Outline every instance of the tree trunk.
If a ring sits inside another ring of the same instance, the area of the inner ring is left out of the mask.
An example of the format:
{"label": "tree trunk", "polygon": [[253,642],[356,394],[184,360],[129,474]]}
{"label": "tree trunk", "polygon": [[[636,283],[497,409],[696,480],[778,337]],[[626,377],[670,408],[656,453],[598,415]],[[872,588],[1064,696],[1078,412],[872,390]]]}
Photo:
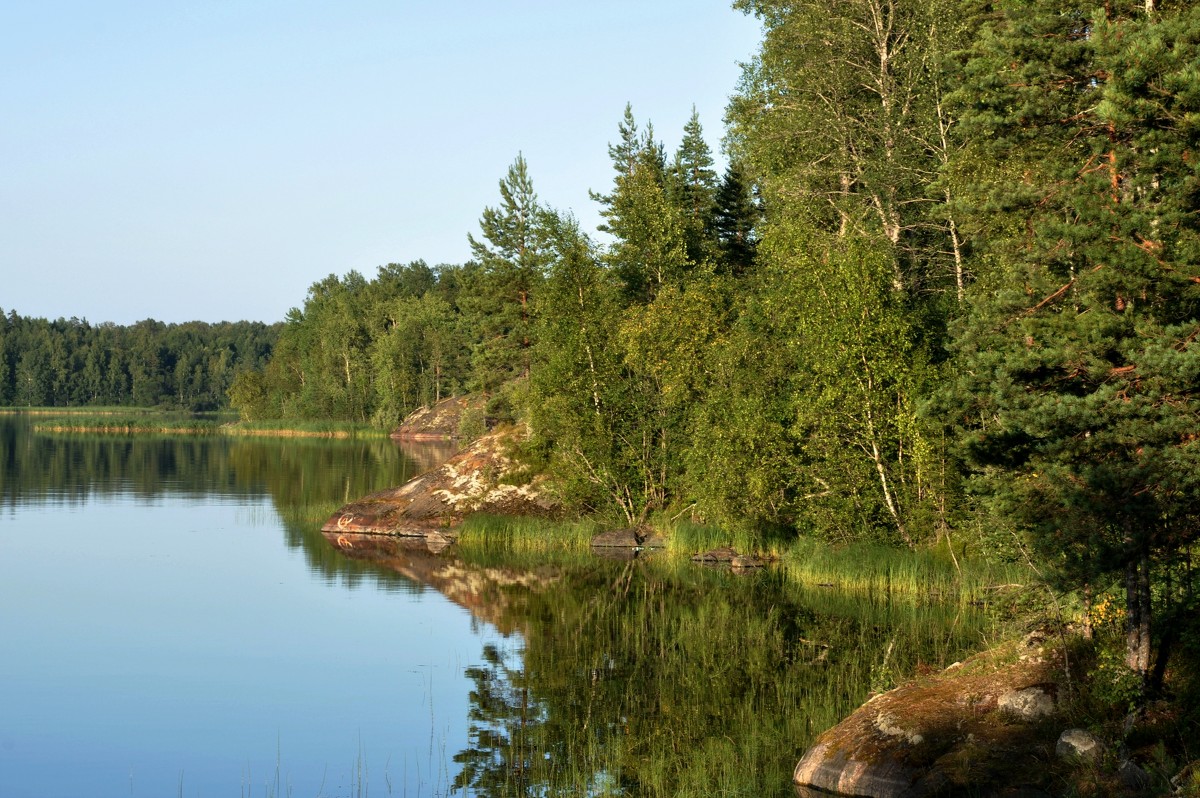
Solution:
{"label": "tree trunk", "polygon": [[[1144,687],[1149,676],[1151,643],[1150,639],[1151,625],[1149,558],[1146,546],[1142,545],[1126,566],[1125,580],[1126,594],[1126,665],[1139,676]],[[1130,540],[1132,535],[1127,535],[1126,539]]]}

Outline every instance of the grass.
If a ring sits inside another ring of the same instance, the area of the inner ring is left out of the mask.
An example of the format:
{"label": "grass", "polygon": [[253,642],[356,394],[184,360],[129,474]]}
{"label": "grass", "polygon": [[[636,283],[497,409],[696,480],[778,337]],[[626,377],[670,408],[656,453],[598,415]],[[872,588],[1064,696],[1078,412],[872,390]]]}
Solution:
{"label": "grass", "polygon": [[861,595],[912,596],[934,601],[951,601],[955,599],[978,602],[994,599],[1008,592],[1025,588],[1033,576],[1027,568],[1014,564],[1000,564],[977,560],[955,563],[942,550],[929,548],[907,549],[869,543],[860,543],[836,546],[809,538],[799,538],[789,545],[782,558],[782,567],[795,582],[815,586],[834,586],[843,591]]}
{"label": "grass", "polygon": [[389,432],[367,424],[327,420],[294,421],[284,420],[250,422],[238,421],[235,413],[227,412],[197,414],[184,411],[173,411],[154,408],[106,407],[80,407],[76,408],[4,408],[0,413],[33,417],[33,430],[43,433],[154,434],[343,438],[386,438]]}
{"label": "grass", "polygon": [[363,423],[328,420],[309,420],[305,421],[287,420],[274,420],[270,421],[240,422],[224,425],[222,429],[226,434],[251,436],[258,435],[288,437],[372,438],[388,438],[390,430],[382,429]]}
{"label": "grass", "polygon": [[132,434],[148,433],[190,435],[204,435],[217,434],[222,431],[222,425],[217,420],[196,418],[189,415],[159,414],[132,415],[113,412],[99,415],[76,413],[59,416],[45,415],[43,420],[35,421],[32,426],[35,431],[43,433],[77,433]]}
{"label": "grass", "polygon": [[[751,553],[777,560],[783,573],[792,583],[816,589],[836,588],[838,592],[859,597],[902,597],[922,603],[990,603],[1021,591],[1032,583],[1032,575],[1022,565],[994,563],[977,559],[954,561],[944,547],[909,549],[869,543],[834,545],[813,538],[767,539],[757,533],[680,522],[666,529],[668,559],[684,562],[694,554],[728,545],[741,553]],[[491,555],[509,558],[533,555],[545,557],[588,552],[592,537],[610,527],[595,519],[567,522],[531,518],[473,515],[464,523],[458,545],[465,556]]]}
{"label": "grass", "polygon": [[591,539],[602,530],[601,524],[595,520],[555,521],[544,519],[475,514],[468,517],[460,530],[457,546],[464,555],[502,555],[507,558],[523,555],[546,555],[585,552],[590,548]]}

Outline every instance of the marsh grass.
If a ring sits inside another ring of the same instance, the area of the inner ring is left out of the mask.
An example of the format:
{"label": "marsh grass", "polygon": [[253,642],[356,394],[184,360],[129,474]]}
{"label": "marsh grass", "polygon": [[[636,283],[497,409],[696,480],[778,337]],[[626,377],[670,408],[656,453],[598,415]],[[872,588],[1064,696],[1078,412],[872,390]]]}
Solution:
{"label": "marsh grass", "polygon": [[237,435],[260,435],[286,437],[317,437],[340,438],[389,438],[390,431],[369,424],[328,420],[295,421],[291,420],[277,420],[275,421],[243,421],[225,425],[221,428],[226,434]]}
{"label": "marsh grass", "polygon": [[147,434],[204,435],[221,434],[221,424],[217,420],[196,418],[189,415],[179,415],[150,413],[129,415],[117,413],[95,415],[79,413],[61,416],[44,414],[32,425],[34,430],[41,433]]}
{"label": "marsh grass", "polygon": [[721,547],[730,546],[741,554],[754,554],[778,557],[786,550],[788,543],[785,539],[750,529],[733,529],[694,523],[686,520],[668,521],[661,527],[667,530],[668,550],[676,554],[689,556]]}
{"label": "marsh grass", "polygon": [[[1020,564],[994,562],[978,558],[955,560],[945,547],[910,549],[871,543],[833,544],[807,537],[782,537],[746,530],[731,530],[681,521],[666,527],[667,556],[657,558],[691,568],[690,556],[722,546],[771,559],[793,584],[831,590],[858,597],[895,597],[918,603],[981,604],[1009,600],[1014,594],[1031,589],[1036,577]],[[531,518],[476,515],[469,517],[462,528],[458,548],[469,558],[487,554],[494,558],[531,557],[531,562],[562,555],[588,553],[592,537],[613,526],[594,519],[565,522]]]}
{"label": "marsh grass", "polygon": [[604,528],[595,520],[559,521],[535,518],[474,514],[467,518],[460,530],[457,546],[464,556],[488,554],[510,557],[532,554],[549,556],[558,553],[588,552],[593,537]]}
{"label": "marsh grass", "polygon": [[801,584],[836,588],[841,591],[858,595],[903,596],[916,597],[928,602],[979,602],[996,600],[1011,592],[1024,589],[1035,578],[1027,569],[1017,564],[994,563],[978,559],[955,562],[942,551],[926,548],[908,549],[868,543],[859,543],[836,546],[808,538],[799,538],[788,547],[781,560],[783,568],[793,580]]}
{"label": "marsh grass", "polygon": [[304,421],[238,421],[236,414],[226,412],[200,414],[151,408],[88,407],[84,408],[37,408],[6,410],[6,414],[32,417],[32,428],[39,433],[88,433],[117,435],[146,434],[299,437],[354,439],[387,438],[389,432],[366,424],[326,420]]}

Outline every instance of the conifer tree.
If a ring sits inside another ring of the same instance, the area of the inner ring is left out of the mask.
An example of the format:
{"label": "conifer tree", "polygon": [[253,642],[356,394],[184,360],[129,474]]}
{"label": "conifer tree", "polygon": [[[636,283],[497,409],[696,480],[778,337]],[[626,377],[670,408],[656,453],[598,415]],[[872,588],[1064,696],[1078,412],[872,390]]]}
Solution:
{"label": "conifer tree", "polygon": [[756,248],[756,232],[761,216],[743,165],[740,160],[734,159],[728,166],[714,197],[713,226],[717,242],[717,271],[737,277],[743,276],[750,271],[755,258]]}
{"label": "conifer tree", "polygon": [[491,392],[512,377],[527,377],[530,369],[530,350],[534,342],[534,295],[544,276],[546,256],[542,225],[542,210],[537,200],[524,158],[519,154],[499,184],[501,205],[485,208],[480,220],[482,240],[468,236],[473,254],[480,266],[479,278],[468,303],[467,312],[478,326],[479,337],[473,357],[474,378],[478,388]]}
{"label": "conifer tree", "polygon": [[690,262],[697,264],[711,261],[715,254],[714,208],[718,186],[711,153],[705,140],[697,112],[695,108],[684,128],[684,135],[668,174],[669,196],[679,210],[684,230],[686,254]]}
{"label": "conifer tree", "polygon": [[1200,7],[1157,12],[1142,3],[1110,3],[1105,9],[1072,0],[1034,4],[1008,2],[972,52],[961,92],[962,133],[972,143],[963,157],[996,159],[994,178],[974,191],[972,213],[988,219],[989,240],[978,282],[968,290],[969,313],[956,336],[957,401],[967,455],[996,505],[1022,522],[1035,549],[1054,567],[1064,587],[1079,587],[1117,577],[1124,585],[1127,615],[1126,664],[1145,682],[1151,673],[1152,587],[1156,571],[1188,548],[1200,532],[1200,464],[1194,420],[1200,412],[1200,226],[1197,221],[1198,177],[1193,155],[1200,147],[1200,96],[1195,89],[1200,60]]}

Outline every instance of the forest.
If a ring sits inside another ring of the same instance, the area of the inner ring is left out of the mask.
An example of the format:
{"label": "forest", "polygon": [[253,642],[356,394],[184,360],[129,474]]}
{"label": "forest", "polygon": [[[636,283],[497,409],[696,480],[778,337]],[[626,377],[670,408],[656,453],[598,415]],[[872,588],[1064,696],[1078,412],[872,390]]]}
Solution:
{"label": "forest", "polygon": [[[570,507],[635,522],[686,515],[702,523],[841,542],[872,540],[1028,561],[1057,588],[1083,599],[1115,589],[1126,601],[1125,663],[1144,685],[1161,676],[1151,637],[1194,610],[1190,555],[1200,524],[1200,347],[1200,5],[1166,1],[1016,0],[737,0],[733,6],[761,21],[763,37],[728,105],[723,137],[727,167],[719,171],[695,114],[670,149],[626,106],[611,143],[612,183],[593,192],[605,223],[591,234],[568,213],[539,203],[530,164],[518,153],[469,239],[473,257],[467,264],[388,264],[370,279],[356,271],[318,281],[278,329],[257,328],[258,349],[197,343],[195,360],[162,355],[154,378],[78,360],[93,378],[67,388],[53,366],[39,383],[23,380],[29,354],[13,356],[14,329],[42,336],[44,357],[78,325],[7,320],[0,402],[133,401],[220,402],[211,388],[192,388],[192,374],[231,379],[228,397],[246,419],[337,418],[390,426],[421,405],[466,392],[486,394],[490,424],[521,422],[530,432],[520,456],[551,476]],[[198,330],[85,328],[94,341],[120,339],[125,353]]]}
{"label": "forest", "polygon": [[210,411],[228,407],[228,393],[239,370],[262,368],[268,360],[281,325],[267,325],[260,322],[239,322],[166,324],[149,318],[128,327],[107,322],[94,325],[77,318],[53,320],[25,317],[12,310],[6,315],[0,310],[0,407],[71,407],[120,405]]}

